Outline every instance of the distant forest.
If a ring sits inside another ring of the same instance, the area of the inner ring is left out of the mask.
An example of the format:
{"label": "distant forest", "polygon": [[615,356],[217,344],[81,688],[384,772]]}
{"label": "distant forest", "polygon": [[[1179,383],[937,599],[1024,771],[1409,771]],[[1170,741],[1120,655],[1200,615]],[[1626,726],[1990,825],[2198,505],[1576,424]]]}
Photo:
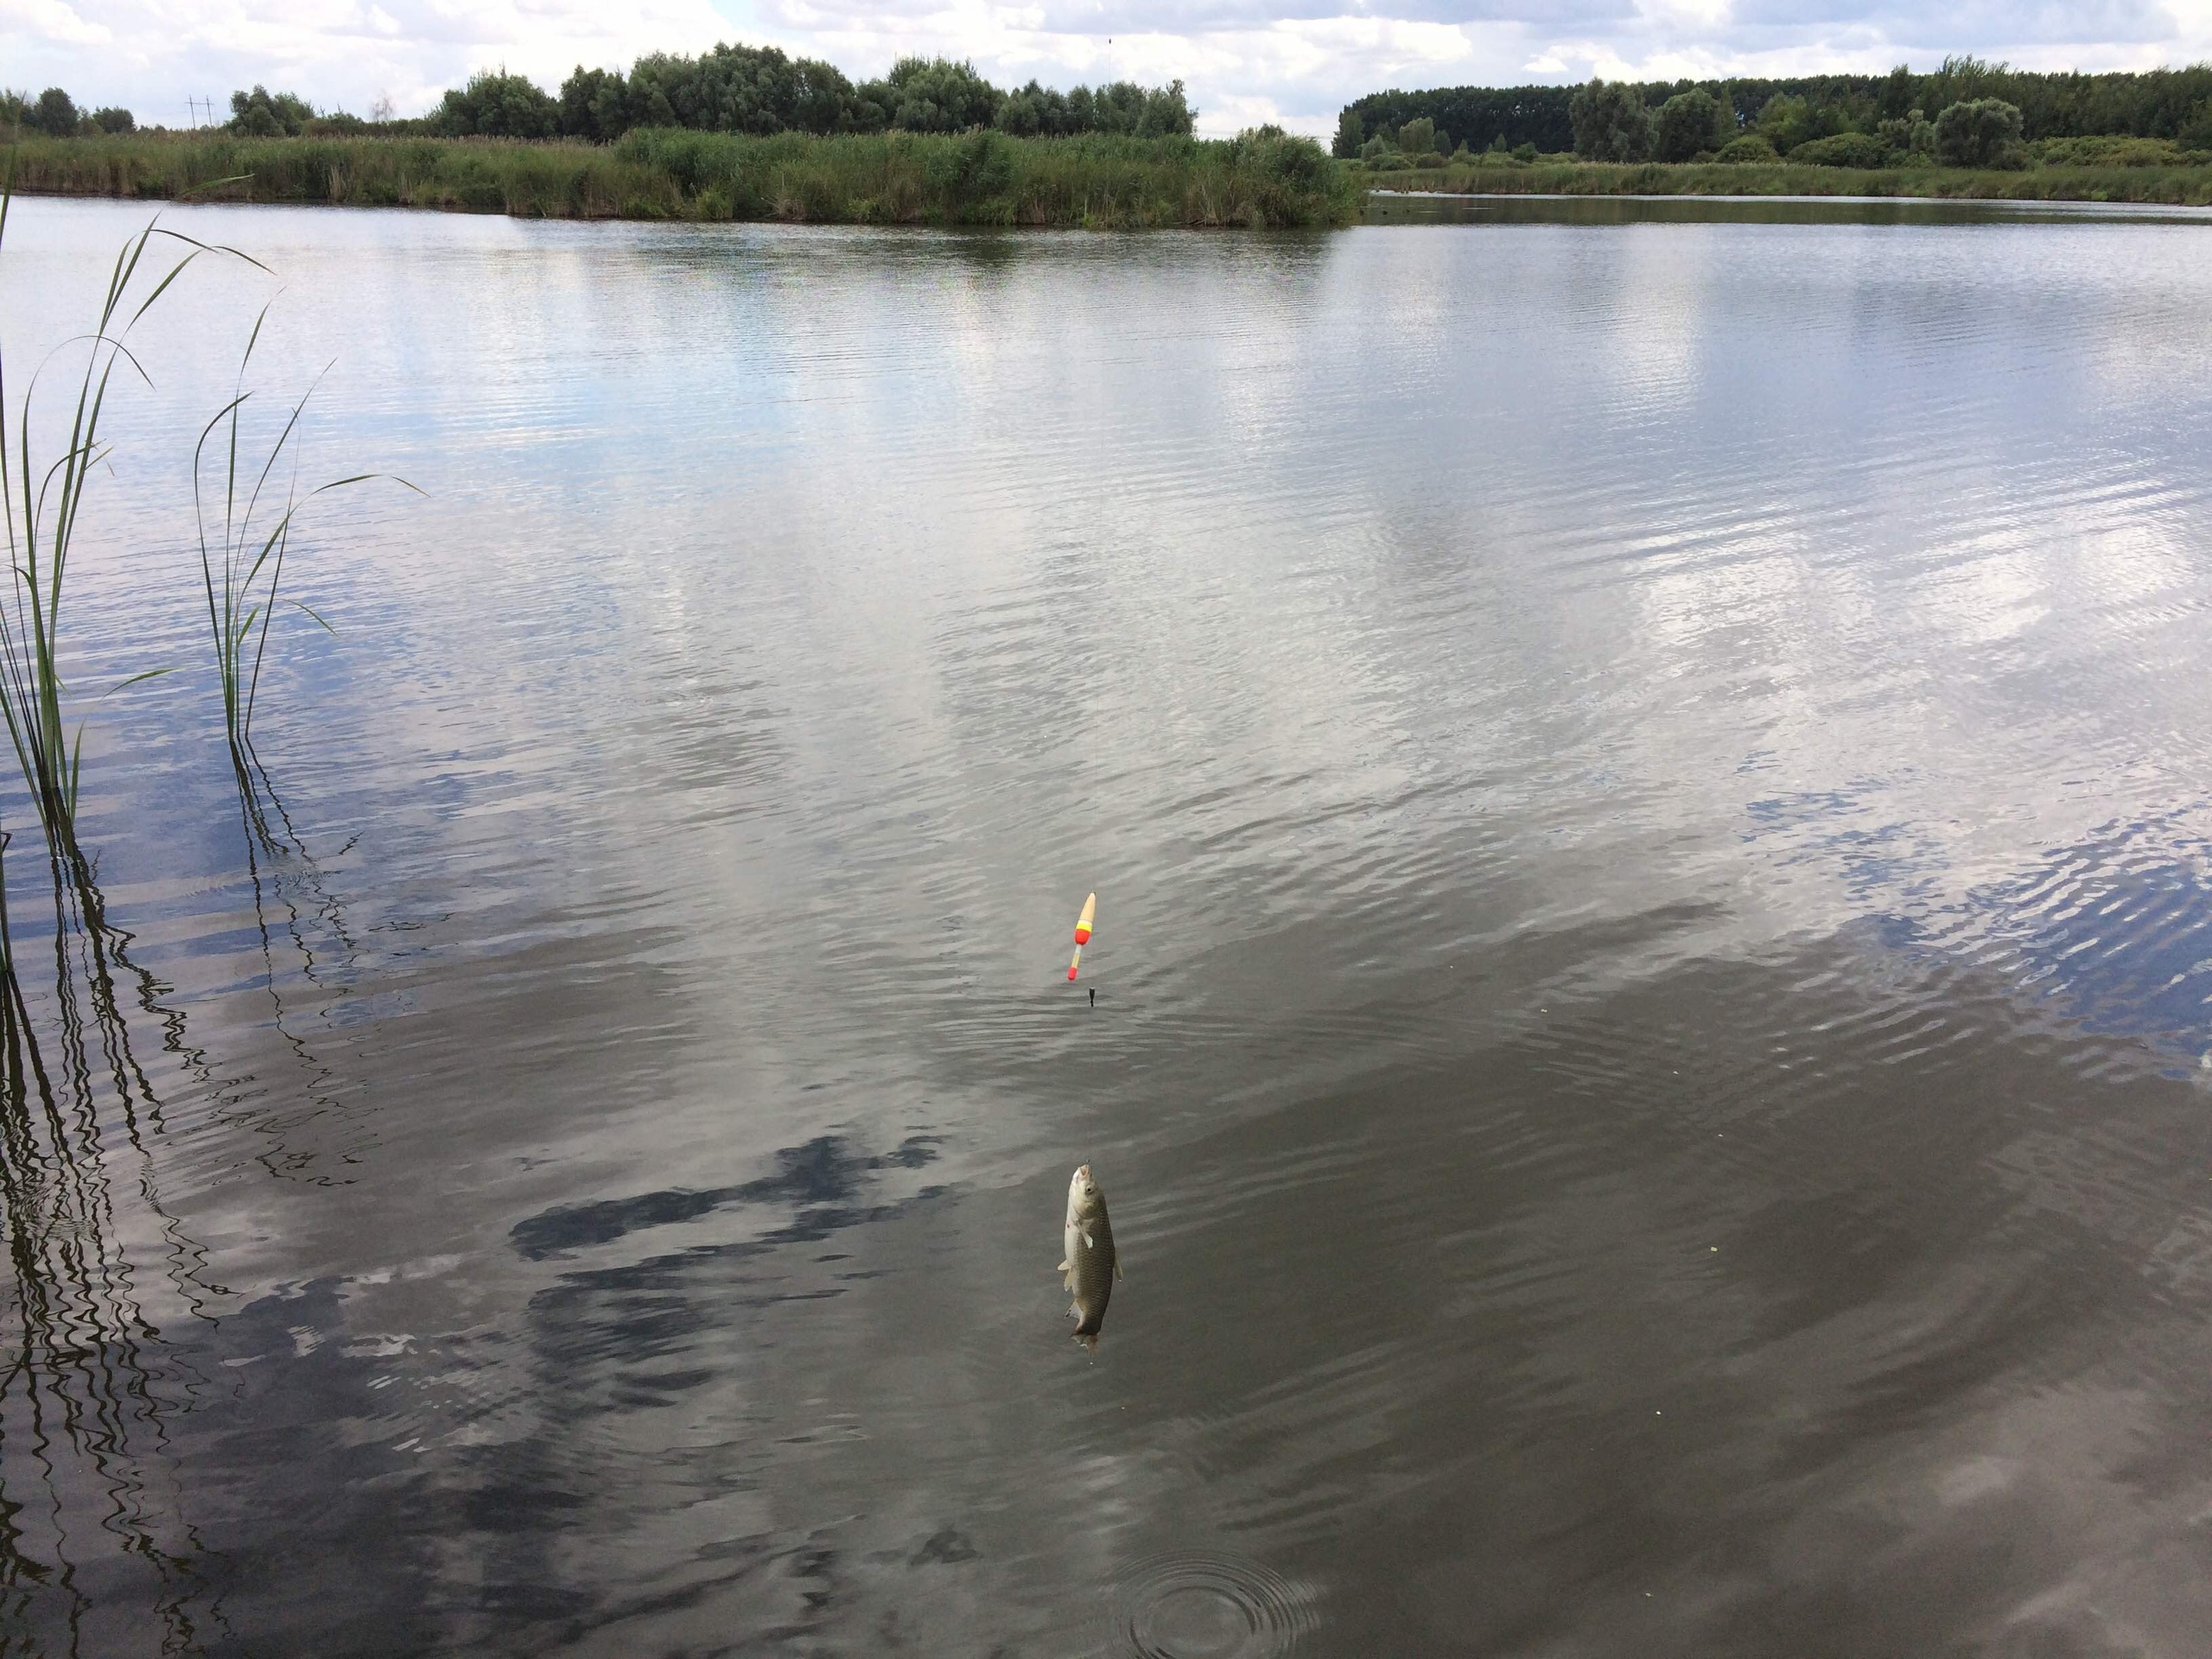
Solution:
{"label": "distant forest", "polygon": [[[1916,73],[1903,65],[1885,75],[1842,75],[1643,83],[1634,88],[1655,109],[1676,94],[1700,88],[1733,110],[1738,127],[1749,127],[1777,99],[1802,103],[1791,116],[1807,140],[1851,132],[1873,133],[1884,120],[1901,120],[1917,109],[1929,117],[1955,103],[1996,98],[2020,110],[2026,139],[2118,135],[2175,139],[2212,130],[2212,64],[2138,73],[2037,73],[1966,57],[1948,59],[1933,73]],[[1435,124],[1441,150],[1460,143],[1475,151],[1529,146],[1541,152],[1567,152],[1575,146],[1568,105],[1579,89],[1573,86],[1528,86],[1507,88],[1465,87],[1372,93],[1344,107],[1333,148],[1339,157],[1357,156],[1363,137],[1426,118]]]}

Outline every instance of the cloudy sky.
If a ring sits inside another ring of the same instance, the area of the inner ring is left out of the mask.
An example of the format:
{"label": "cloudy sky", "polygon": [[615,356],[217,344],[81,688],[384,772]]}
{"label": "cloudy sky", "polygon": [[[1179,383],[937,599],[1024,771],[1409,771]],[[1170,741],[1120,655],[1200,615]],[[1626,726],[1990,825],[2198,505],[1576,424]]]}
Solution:
{"label": "cloudy sky", "polygon": [[879,73],[905,52],[969,58],[997,82],[1185,79],[1205,132],[1225,132],[1263,119],[1324,133],[1345,100],[1378,88],[1583,79],[1594,73],[1647,78],[1929,66],[1964,51],[2035,67],[2142,67],[2212,59],[2212,0],[1041,0],[1009,5],[982,0],[0,0],[0,82],[32,90],[60,84],[83,104],[128,105],[146,123],[187,124],[189,98],[224,99],[232,88],[257,82],[296,92],[318,106],[365,112],[383,96],[402,114],[420,112],[474,69],[503,65],[553,86],[577,63],[621,67],[647,50],[697,51],[723,39],[770,44],[831,60],[856,78]]}

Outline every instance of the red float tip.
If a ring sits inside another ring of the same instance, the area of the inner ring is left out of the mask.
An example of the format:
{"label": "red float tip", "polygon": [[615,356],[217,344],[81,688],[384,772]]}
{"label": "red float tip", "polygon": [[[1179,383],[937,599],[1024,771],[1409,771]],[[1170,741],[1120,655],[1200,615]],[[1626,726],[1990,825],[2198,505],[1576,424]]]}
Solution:
{"label": "red float tip", "polygon": [[1072,982],[1077,976],[1077,968],[1072,964],[1068,971],[1067,978]]}

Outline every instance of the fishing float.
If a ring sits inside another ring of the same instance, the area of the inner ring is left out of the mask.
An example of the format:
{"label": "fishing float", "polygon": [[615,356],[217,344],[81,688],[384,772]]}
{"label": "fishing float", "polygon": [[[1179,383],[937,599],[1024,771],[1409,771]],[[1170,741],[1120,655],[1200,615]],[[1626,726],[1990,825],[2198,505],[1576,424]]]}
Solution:
{"label": "fishing float", "polygon": [[1092,936],[1096,899],[1095,892],[1087,896],[1074,929],[1075,950],[1068,971],[1068,980],[1072,982],[1077,976],[1083,947],[1087,944]]}

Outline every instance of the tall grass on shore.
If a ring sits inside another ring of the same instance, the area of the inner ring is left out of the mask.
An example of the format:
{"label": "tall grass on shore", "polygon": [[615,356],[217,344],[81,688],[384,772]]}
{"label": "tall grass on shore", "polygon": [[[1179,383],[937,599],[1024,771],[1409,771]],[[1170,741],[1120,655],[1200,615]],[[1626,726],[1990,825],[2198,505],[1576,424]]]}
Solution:
{"label": "tall grass on shore", "polygon": [[781,220],[845,223],[1116,228],[1334,226],[1356,219],[1360,199],[1345,168],[1313,142],[1262,129],[1230,140],[1108,136],[1016,139],[999,133],[753,136],[658,128],[632,131],[613,145],[427,138],[243,138],[220,134],[157,134],[25,141],[21,147],[21,188],[47,193],[159,199],[203,190],[214,200],[429,207],[536,217]]}
{"label": "tall grass on shore", "polygon": [[1933,168],[1864,169],[1790,164],[1532,162],[1478,157],[1469,162],[1382,172],[1353,169],[1360,189],[1505,194],[1746,196],[1828,196],[2125,202],[2176,205],[2212,205],[2212,166],[2046,165],[2019,171]]}

